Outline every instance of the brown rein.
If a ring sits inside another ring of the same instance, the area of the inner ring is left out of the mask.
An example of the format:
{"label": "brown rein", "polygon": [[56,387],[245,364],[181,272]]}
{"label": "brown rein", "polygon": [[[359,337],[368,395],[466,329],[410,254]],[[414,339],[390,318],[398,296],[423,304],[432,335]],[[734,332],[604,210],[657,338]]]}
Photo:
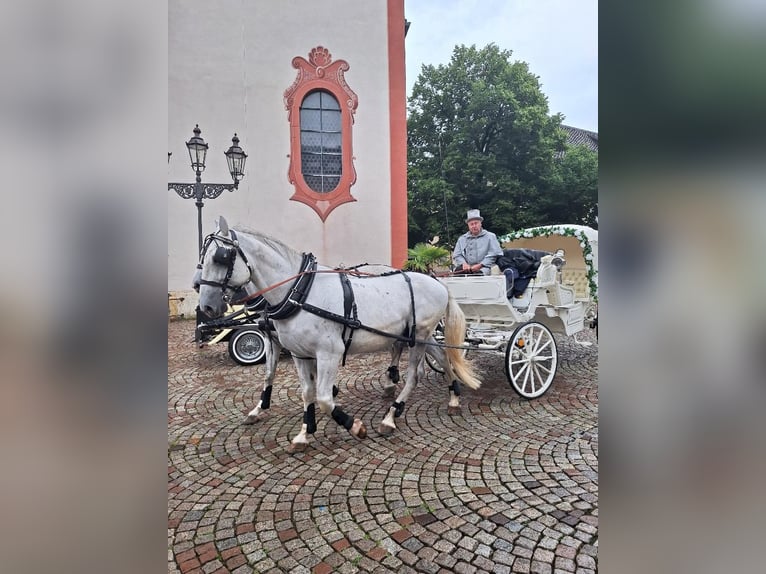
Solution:
{"label": "brown rein", "polygon": [[362,272],[352,269],[331,269],[326,270],[314,270],[301,272],[285,279],[273,285],[267,287],[245,297],[245,298],[238,300],[235,304],[240,305],[258,297],[265,293],[277,288],[293,280],[295,280],[305,275],[311,274],[328,273],[335,273],[339,274],[343,273],[356,275],[359,276],[368,276],[370,277],[381,276],[377,274]]}

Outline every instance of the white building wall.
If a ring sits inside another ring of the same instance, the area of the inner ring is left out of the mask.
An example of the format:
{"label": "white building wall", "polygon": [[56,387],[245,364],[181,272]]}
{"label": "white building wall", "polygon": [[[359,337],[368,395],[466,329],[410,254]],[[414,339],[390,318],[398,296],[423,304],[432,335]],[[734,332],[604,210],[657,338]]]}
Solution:
{"label": "white building wall", "polygon": [[[216,2],[171,0],[169,4],[169,107],[168,150],[172,152],[168,181],[191,183],[194,179],[185,145],[197,123],[210,147],[202,182],[231,183],[223,153],[230,145],[235,130],[248,157],[245,177],[237,191],[206,201],[203,211],[203,236],[213,231],[215,218],[222,214],[231,225],[243,224],[274,236],[297,249],[313,252],[323,264],[390,263],[391,255],[387,0],[334,0],[318,3],[301,0],[259,1],[225,0]],[[287,178],[290,128],[282,95],[295,79],[297,72],[290,63],[296,55],[307,59],[310,49],[320,45],[328,48],[334,60],[345,59],[350,67],[344,77],[359,99],[353,130],[353,151],[357,180],[350,192],[358,201],[337,206],[324,223],[310,207],[288,199],[295,193]],[[195,202],[168,191],[168,287],[170,293],[194,297],[189,289],[197,258],[197,223]]]}

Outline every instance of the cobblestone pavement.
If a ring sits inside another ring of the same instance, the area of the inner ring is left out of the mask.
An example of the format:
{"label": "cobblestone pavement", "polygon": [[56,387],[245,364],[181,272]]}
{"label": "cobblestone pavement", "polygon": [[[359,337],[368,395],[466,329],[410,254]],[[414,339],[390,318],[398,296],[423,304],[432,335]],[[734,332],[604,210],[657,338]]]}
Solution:
{"label": "cobblestone pavement", "polygon": [[[430,371],[411,396],[394,436],[382,437],[375,430],[392,400],[381,398],[388,355],[352,356],[341,370],[338,401],[347,412],[363,419],[368,428],[368,438],[359,441],[318,411],[318,428],[308,452],[290,456],[285,450],[302,423],[302,404],[297,377],[289,357],[280,359],[269,419],[249,427],[240,424],[261,394],[263,366],[241,367],[230,360],[225,343],[201,350],[193,344],[193,321],[169,322],[168,363],[168,571],[174,573],[327,572],[590,573],[597,570],[598,512],[597,346],[577,346],[571,338],[558,338],[560,368],[546,396],[529,401],[516,396],[504,375],[504,354],[470,353],[484,386],[475,391],[463,388],[461,416],[447,415],[448,390],[440,375]],[[579,337],[594,342],[591,330]]]}

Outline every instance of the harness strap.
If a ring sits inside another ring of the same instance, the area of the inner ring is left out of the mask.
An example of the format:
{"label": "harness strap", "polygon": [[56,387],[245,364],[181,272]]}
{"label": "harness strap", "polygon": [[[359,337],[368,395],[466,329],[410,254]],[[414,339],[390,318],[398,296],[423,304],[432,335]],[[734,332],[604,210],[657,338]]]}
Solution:
{"label": "harness strap", "polygon": [[252,277],[253,270],[244,252],[239,245],[236,233],[233,229],[230,232],[231,239],[213,234],[207,236],[204,243],[197,266],[198,269],[202,270],[202,260],[210,244],[214,242],[220,242],[230,246],[235,250],[232,257],[228,259],[226,274],[222,282],[211,281],[200,278],[199,284],[215,287],[221,289],[224,301],[229,302],[231,297],[226,294],[226,289],[235,290],[229,286],[228,283],[232,276],[236,255],[238,253],[247,267]]}
{"label": "harness strap", "polygon": [[[382,336],[395,339],[399,341],[409,343],[410,338],[405,336],[388,333],[360,323],[358,319],[349,319],[337,314],[307,303],[303,303],[299,305],[301,309],[325,319],[338,323],[345,324],[354,329],[361,329]],[[418,343],[431,344],[427,341],[415,341]]]}
{"label": "harness strap", "polygon": [[412,315],[412,323],[410,329],[409,341],[408,342],[409,347],[414,347],[416,343],[416,314],[415,309],[414,294],[410,277],[406,273],[402,273],[403,276],[407,283],[409,290],[411,303]]}
{"label": "harness strap", "polygon": [[301,267],[301,271],[291,289],[280,303],[273,306],[267,305],[264,315],[269,320],[283,320],[289,318],[298,310],[301,303],[305,300],[312,285],[315,275],[314,271],[316,267],[316,260],[312,253],[304,253]]}
{"label": "harness strap", "polygon": [[[343,269],[338,268],[321,270],[315,269],[300,272],[283,280],[262,289],[239,300],[237,304],[243,304],[285,284],[298,278],[304,274],[349,274],[361,278],[376,278],[391,275],[395,273],[402,273],[401,270],[394,271],[381,274],[356,271],[354,267]],[[201,264],[196,267],[201,270]],[[361,264],[365,266],[370,264]],[[382,264],[377,265],[382,267]]]}
{"label": "harness strap", "polygon": [[[416,339],[416,317],[414,301],[414,295],[411,281],[408,275],[400,270],[396,270],[382,275],[387,275],[402,274],[406,281],[409,287],[412,311],[412,324],[408,336],[398,335],[390,333],[361,324],[356,313],[356,305],[353,299],[353,291],[349,283],[348,289],[351,293],[351,307],[353,310],[353,318],[349,317],[349,312],[345,309],[348,303],[348,298],[344,295],[344,305],[345,317],[307,303],[303,300],[290,300],[296,307],[318,316],[344,325],[344,337],[346,328],[352,328],[352,334],[354,329],[362,329],[384,337],[396,339],[397,341],[406,342],[411,348],[418,343],[431,344],[427,341],[420,341]],[[348,281],[345,275],[341,273],[341,278],[342,286],[344,278]],[[343,364],[345,365],[345,351]]]}
{"label": "harness strap", "polygon": [[[346,365],[346,359],[353,337],[354,329],[349,323],[349,318],[353,316],[353,321],[358,322],[357,308],[355,300],[352,286],[346,274],[339,274],[342,287],[344,300],[344,317],[343,330],[341,337],[344,344],[344,351],[342,359],[342,366]],[[349,331],[348,338],[346,338],[347,329]]]}
{"label": "harness strap", "polygon": [[248,268],[252,275],[253,270],[251,265],[244,252],[239,245],[236,233],[232,228],[229,232],[231,234],[233,246],[235,246],[239,254]]}

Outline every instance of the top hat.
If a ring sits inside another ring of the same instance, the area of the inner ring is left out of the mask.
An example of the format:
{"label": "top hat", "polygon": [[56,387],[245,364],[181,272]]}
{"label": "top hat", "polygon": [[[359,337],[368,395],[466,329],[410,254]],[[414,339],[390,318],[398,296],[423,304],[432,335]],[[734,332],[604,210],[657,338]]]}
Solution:
{"label": "top hat", "polygon": [[478,209],[472,209],[467,211],[466,223],[472,220],[477,219],[480,221],[483,221],[483,217],[481,217],[480,212]]}

